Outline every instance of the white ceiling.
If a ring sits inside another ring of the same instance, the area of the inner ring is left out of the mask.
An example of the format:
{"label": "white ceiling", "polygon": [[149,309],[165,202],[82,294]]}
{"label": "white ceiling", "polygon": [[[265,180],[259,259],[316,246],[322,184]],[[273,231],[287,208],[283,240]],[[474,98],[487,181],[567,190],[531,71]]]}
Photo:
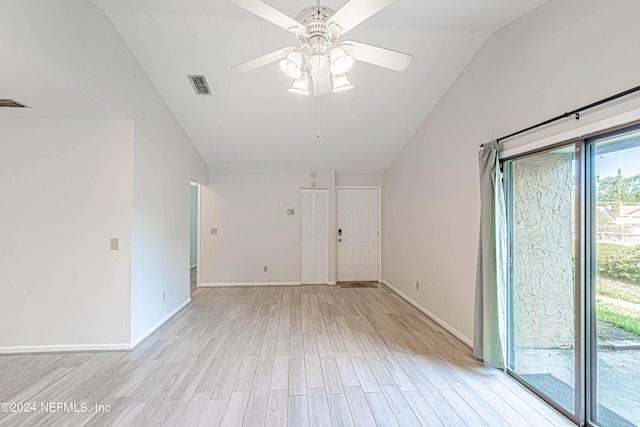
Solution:
{"label": "white ceiling", "polygon": [[[104,9],[196,147],[210,166],[244,168],[314,168],[356,173],[380,173],[385,170],[486,39],[489,33],[542,4],[545,0],[399,0],[346,35],[342,40],[355,40],[413,54],[414,61],[407,71],[400,73],[358,62],[348,76],[356,88],[350,91],[321,97],[319,107],[314,97],[296,97],[287,91],[290,81],[280,73],[277,63],[243,75],[232,74],[230,67],[279,48],[297,45],[292,35],[224,0],[91,0]],[[212,88],[213,97],[195,96],[187,79],[186,74],[205,74]],[[267,0],[269,4],[291,16],[313,1]],[[326,0],[322,3],[338,10],[344,0]],[[319,111],[321,139],[315,139]]]}
{"label": "white ceiling", "polygon": [[[439,29],[457,31],[465,31],[492,32],[546,2],[548,0],[397,0],[378,14],[370,18],[364,25],[404,28]],[[199,16],[210,16],[230,18],[255,18],[255,16],[233,4],[228,0],[184,0],[180,1],[170,0],[91,0],[107,11],[112,11]],[[315,0],[263,0],[268,4],[291,17],[306,6],[315,4]],[[347,1],[344,0],[322,0],[322,4],[337,10]]]}

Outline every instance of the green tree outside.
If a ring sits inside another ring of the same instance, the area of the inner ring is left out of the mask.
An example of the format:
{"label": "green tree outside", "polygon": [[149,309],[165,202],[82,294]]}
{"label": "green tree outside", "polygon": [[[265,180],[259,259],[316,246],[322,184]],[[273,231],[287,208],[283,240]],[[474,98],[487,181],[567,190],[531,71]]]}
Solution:
{"label": "green tree outside", "polygon": [[625,178],[623,177],[621,169],[619,169],[616,177],[597,178],[597,200],[600,202],[640,202],[640,174]]}

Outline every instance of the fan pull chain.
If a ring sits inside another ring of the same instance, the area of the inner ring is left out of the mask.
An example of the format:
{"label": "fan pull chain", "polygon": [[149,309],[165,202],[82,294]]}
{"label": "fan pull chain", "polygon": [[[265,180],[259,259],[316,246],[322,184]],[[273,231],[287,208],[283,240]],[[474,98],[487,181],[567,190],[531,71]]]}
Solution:
{"label": "fan pull chain", "polygon": [[317,100],[316,106],[317,104],[317,132],[316,137],[317,139],[321,139],[320,129],[321,125],[321,120],[320,103],[319,86],[316,98]]}

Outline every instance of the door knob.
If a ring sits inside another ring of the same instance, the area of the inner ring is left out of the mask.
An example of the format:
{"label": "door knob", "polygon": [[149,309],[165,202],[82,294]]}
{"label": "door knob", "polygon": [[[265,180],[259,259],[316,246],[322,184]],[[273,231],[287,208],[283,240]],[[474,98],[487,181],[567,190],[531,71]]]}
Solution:
{"label": "door knob", "polygon": [[342,239],[340,238],[339,237],[338,242],[342,242]]}

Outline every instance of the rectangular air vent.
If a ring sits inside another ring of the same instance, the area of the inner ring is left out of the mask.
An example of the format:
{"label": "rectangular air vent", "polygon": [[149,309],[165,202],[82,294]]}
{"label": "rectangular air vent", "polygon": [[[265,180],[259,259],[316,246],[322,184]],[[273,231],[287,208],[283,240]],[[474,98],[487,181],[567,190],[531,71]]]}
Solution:
{"label": "rectangular air vent", "polygon": [[7,99],[0,99],[0,107],[13,108],[29,108],[28,106],[24,105],[13,100]]}
{"label": "rectangular air vent", "polygon": [[194,90],[197,95],[211,95],[211,91],[208,84],[205,75],[188,75],[188,77]]}

